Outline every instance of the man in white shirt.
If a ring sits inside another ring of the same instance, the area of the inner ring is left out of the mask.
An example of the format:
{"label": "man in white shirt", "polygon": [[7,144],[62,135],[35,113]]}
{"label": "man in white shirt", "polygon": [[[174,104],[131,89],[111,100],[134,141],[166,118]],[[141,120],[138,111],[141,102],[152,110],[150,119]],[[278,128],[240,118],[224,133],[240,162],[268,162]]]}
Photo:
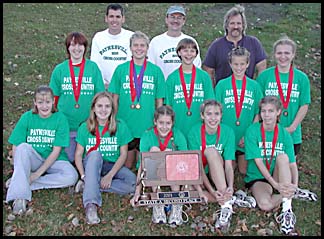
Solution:
{"label": "man in white shirt", "polygon": [[166,81],[170,73],[171,73],[181,65],[181,61],[177,55],[176,49],[178,42],[184,38],[192,38],[197,44],[199,52],[194,61],[195,66],[201,68],[201,63],[200,52],[198,44],[196,40],[192,37],[181,32],[186,20],[186,16],[185,9],[181,6],[170,6],[167,11],[165,20],[168,30],[161,34],[156,36],[151,40],[148,52],[148,60],[157,65],[162,69]]}
{"label": "man in white shirt", "polygon": [[102,73],[103,78],[106,90],[110,82],[115,69],[118,65],[127,61],[131,59],[131,53],[129,48],[130,42],[130,38],[134,32],[122,28],[122,25],[125,21],[124,11],[123,7],[119,4],[109,4],[106,13],[105,17],[105,21],[108,25],[108,28],[103,31],[100,31],[95,34],[92,40],[91,50],[91,54],[90,59],[97,63]]}

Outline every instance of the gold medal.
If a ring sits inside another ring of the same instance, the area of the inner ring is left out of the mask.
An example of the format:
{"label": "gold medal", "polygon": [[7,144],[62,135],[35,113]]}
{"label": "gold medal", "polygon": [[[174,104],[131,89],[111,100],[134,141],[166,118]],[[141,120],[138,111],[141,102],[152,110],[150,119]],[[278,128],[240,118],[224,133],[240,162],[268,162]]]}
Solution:
{"label": "gold medal", "polygon": [[288,112],[286,111],[285,110],[283,114],[285,115],[283,116],[288,116]]}
{"label": "gold medal", "polygon": [[240,124],[240,123],[237,119],[236,124],[238,127]]}
{"label": "gold medal", "polygon": [[135,109],[135,105],[133,104],[131,104],[130,108],[133,109]]}
{"label": "gold medal", "polygon": [[77,102],[74,107],[77,109],[81,107],[80,106]]}
{"label": "gold medal", "polygon": [[193,114],[191,113],[193,112],[189,111],[187,112],[187,116],[191,116]]}
{"label": "gold medal", "polygon": [[135,107],[137,108],[135,109],[140,109],[141,107],[139,103],[138,104],[137,103]]}

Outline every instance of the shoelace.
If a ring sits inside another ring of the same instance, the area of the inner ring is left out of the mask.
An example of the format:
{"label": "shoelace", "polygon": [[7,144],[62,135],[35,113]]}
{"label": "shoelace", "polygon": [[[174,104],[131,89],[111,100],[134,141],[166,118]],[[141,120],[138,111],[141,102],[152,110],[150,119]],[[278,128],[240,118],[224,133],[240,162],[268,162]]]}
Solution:
{"label": "shoelace", "polygon": [[289,220],[289,222],[291,217],[294,225],[296,221],[296,217],[295,215],[292,211],[286,210],[288,211],[282,212],[275,218],[277,223],[282,223],[284,219],[284,217],[285,219],[287,215]]}

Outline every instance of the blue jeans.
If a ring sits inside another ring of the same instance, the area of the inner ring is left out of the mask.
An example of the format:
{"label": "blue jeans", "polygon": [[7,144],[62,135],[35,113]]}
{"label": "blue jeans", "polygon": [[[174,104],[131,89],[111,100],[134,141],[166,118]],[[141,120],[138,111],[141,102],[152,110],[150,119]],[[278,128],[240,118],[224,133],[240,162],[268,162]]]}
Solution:
{"label": "blue jeans", "polygon": [[110,171],[114,165],[114,163],[108,162],[103,160],[101,153],[97,151],[91,151],[83,160],[83,165],[85,169],[85,183],[83,193],[83,204],[85,208],[88,203],[94,203],[101,207],[102,203],[102,199],[101,192],[111,192],[116,193],[122,195],[132,194],[135,192],[136,176],[131,170],[124,166],[116,173],[112,180],[111,185],[109,189],[104,189],[100,188],[101,177],[106,175]]}
{"label": "blue jeans", "polygon": [[70,162],[73,163],[74,161],[75,152],[77,143],[76,140],[77,131],[70,131],[69,135],[70,137],[70,143],[68,147],[65,147],[65,151],[67,155]]}
{"label": "blue jeans", "polygon": [[30,184],[30,174],[35,171],[43,164],[46,159],[42,158],[30,144],[26,143],[20,143],[16,148],[14,159],[14,171],[11,180],[10,185],[7,192],[6,199],[7,202],[17,199],[26,199],[31,201],[32,195],[32,190],[46,189],[55,188],[62,188],[74,185],[77,182],[78,176],[76,169],[72,166],[70,162],[61,160],[56,160],[46,171],[46,173],[35,180]]}

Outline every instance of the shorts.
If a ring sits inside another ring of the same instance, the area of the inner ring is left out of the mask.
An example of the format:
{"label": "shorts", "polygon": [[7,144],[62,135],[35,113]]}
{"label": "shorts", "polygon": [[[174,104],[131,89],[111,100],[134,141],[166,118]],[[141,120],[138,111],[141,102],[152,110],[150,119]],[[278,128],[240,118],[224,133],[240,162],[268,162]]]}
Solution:
{"label": "shorts", "polygon": [[247,183],[245,183],[245,187],[249,189],[254,185],[254,183],[258,182],[258,181],[267,183],[271,186],[272,186],[264,177],[263,179],[259,179],[253,180]]}
{"label": "shorts", "polygon": [[128,151],[130,151],[134,149],[137,149],[139,151],[140,138],[134,138],[133,140],[128,143]]}
{"label": "shorts", "polygon": [[301,144],[294,144],[294,150],[295,156],[297,156],[300,150],[301,146]]}
{"label": "shorts", "polygon": [[235,155],[235,157],[237,157],[241,155],[245,155],[245,152],[241,152],[243,151],[236,150]]}

